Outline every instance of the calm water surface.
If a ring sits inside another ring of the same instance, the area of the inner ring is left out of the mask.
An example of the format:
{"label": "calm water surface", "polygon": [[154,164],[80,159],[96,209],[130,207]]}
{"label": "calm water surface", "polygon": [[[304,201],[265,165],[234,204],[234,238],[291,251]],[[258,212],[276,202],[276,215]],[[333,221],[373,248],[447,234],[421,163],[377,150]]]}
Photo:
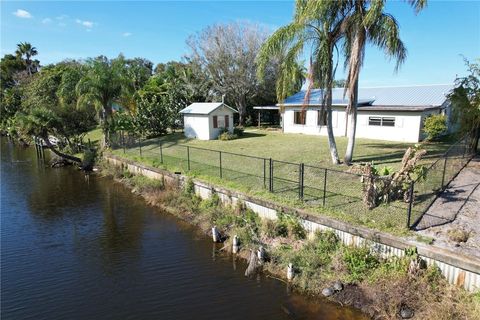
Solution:
{"label": "calm water surface", "polygon": [[352,310],[319,300],[310,300],[289,291],[284,283],[262,276],[255,279],[244,278],[245,264],[228,256],[217,253],[218,248],[188,225],[154,208],[146,206],[143,201],[110,179],[93,176],[86,182],[82,173],[72,168],[52,169],[37,161],[34,149],[24,149],[12,145],[2,138],[1,143],[1,319],[273,319],[360,319],[361,315]]}

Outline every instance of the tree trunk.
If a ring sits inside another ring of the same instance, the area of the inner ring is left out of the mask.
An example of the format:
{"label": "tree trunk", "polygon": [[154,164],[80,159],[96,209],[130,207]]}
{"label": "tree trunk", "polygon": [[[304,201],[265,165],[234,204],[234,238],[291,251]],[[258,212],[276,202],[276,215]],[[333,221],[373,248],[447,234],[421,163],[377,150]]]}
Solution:
{"label": "tree trunk", "polygon": [[57,150],[50,142],[48,138],[48,136],[44,137],[42,137],[42,138],[49,149],[54,153],[64,159],[78,163],[82,163],[82,161],[80,158],[70,155],[63,153]]}
{"label": "tree trunk", "polygon": [[333,76],[333,72],[332,65],[333,61],[330,62],[329,71],[327,77],[328,77],[327,84],[326,104],[327,112],[327,128],[328,140],[329,148],[333,164],[339,164],[340,162],[339,158],[335,139],[333,131],[332,110],[332,96]]}
{"label": "tree trunk", "polygon": [[244,126],[245,124],[245,120],[246,100],[244,96],[242,96],[239,101],[237,108],[238,108],[239,116],[239,124],[240,126]]}
{"label": "tree trunk", "polygon": [[348,142],[346,151],[344,159],[345,164],[350,165],[352,161],[353,157],[354,148],[355,142],[356,129],[357,119],[357,113],[358,91],[358,77],[354,85],[354,90],[353,94],[349,94],[350,98],[349,99],[351,105],[350,112],[348,112],[348,119],[349,119],[347,132]]}

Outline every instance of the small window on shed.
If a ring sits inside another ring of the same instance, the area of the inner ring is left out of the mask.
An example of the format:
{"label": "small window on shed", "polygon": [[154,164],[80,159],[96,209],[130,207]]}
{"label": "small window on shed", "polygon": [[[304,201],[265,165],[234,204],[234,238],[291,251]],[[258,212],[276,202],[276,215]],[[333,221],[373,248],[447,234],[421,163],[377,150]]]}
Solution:
{"label": "small window on shed", "polygon": [[317,125],[320,126],[326,126],[327,124],[327,114],[326,110],[318,110],[317,115]]}
{"label": "small window on shed", "polygon": [[369,125],[372,126],[381,126],[381,118],[379,117],[369,117]]}
{"label": "small window on shed", "polygon": [[393,127],[395,126],[395,118],[393,117],[383,117],[382,120],[382,126],[386,126]]}
{"label": "small window on shed", "polygon": [[217,116],[213,116],[213,128],[218,128],[218,118]]}
{"label": "small window on shed", "polygon": [[305,113],[301,111],[294,111],[294,124],[306,125],[305,124]]}

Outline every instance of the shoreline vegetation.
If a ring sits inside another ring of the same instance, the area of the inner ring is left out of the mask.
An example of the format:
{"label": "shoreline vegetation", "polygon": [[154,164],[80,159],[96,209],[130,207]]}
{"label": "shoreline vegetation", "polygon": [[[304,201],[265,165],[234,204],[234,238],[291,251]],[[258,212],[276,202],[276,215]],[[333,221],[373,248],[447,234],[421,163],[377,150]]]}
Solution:
{"label": "shoreline vegetation", "polygon": [[[264,261],[257,261],[256,272],[263,272],[274,278],[287,283],[295,290],[310,296],[320,297],[328,287],[332,293],[328,299],[337,303],[357,309],[372,319],[393,319],[413,317],[415,319],[480,319],[480,292],[472,293],[448,284],[436,266],[426,267],[419,263],[415,248],[408,249],[404,258],[396,258],[382,259],[365,247],[355,248],[341,244],[333,232],[318,232],[313,235],[308,235],[296,216],[286,213],[281,214],[277,220],[260,219],[259,215],[244,207],[240,202],[236,207],[223,206],[215,194],[210,200],[202,200],[194,194],[193,183],[190,179],[183,188],[131,173],[101,161],[100,166],[102,175],[111,177],[145,199],[149,205],[157,207],[195,226],[204,234],[212,236],[212,226],[216,227],[223,241],[223,246],[220,250],[227,254],[233,254],[232,247],[234,236],[239,237],[240,249],[236,255],[241,259],[251,260],[251,252],[263,251]],[[292,281],[287,281],[287,269],[290,263],[293,267],[294,275]],[[335,290],[333,285],[341,283],[342,290]]]}

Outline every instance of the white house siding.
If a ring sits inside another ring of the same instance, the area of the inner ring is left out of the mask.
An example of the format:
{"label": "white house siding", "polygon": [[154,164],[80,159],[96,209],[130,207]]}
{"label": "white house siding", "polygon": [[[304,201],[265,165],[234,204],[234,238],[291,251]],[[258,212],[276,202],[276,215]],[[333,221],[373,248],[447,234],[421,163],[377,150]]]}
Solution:
{"label": "white house siding", "polygon": [[[225,114],[229,116],[229,124],[228,128],[229,132],[233,132],[233,118],[234,114],[231,109],[230,109],[226,107],[221,107],[212,112],[209,116],[209,126],[208,124],[209,132],[209,139],[213,140],[217,138],[220,133],[220,132],[224,127],[222,124],[224,121]],[[217,116],[218,122],[218,128],[213,128],[213,116]]]}
{"label": "white house siding", "polygon": [[[415,112],[369,111],[359,111],[357,115],[357,120],[356,137],[391,141],[412,142],[417,142],[421,139],[420,132],[422,120],[422,111]],[[288,107],[284,112],[283,117],[284,133],[299,133],[313,135],[327,135],[327,130],[326,126],[317,126],[319,108],[309,107],[306,111],[306,120],[305,125],[298,124],[294,124],[294,112],[303,110],[301,107]],[[346,132],[346,121],[344,107],[333,107],[332,114],[333,131],[335,136],[345,136]],[[395,117],[395,127],[379,126],[369,126],[369,117]],[[437,110],[432,110],[431,113],[439,112]]]}
{"label": "white house siding", "polygon": [[184,115],[184,128],[185,136],[189,138],[194,138],[202,140],[209,140],[210,136],[209,127],[209,115],[202,115],[192,114],[190,115]]}
{"label": "white house siding", "polygon": [[[420,131],[422,112],[391,112],[369,111],[359,111],[357,115],[357,120],[356,137],[391,141],[412,142],[418,142],[420,137]],[[369,117],[395,117],[395,127],[381,126],[369,126]]]}
{"label": "white house siding", "polygon": [[[306,119],[305,125],[298,124],[294,124],[294,115],[295,111],[300,111],[303,109],[300,107],[294,107],[292,108],[286,108],[286,109],[283,115],[283,125],[285,133],[300,133],[314,135],[327,135],[327,130],[326,126],[318,126],[318,111],[322,108],[315,108],[309,107],[306,111],[305,115]],[[345,135],[345,113],[339,108],[332,107],[332,122],[334,134],[336,136],[341,136]]]}

